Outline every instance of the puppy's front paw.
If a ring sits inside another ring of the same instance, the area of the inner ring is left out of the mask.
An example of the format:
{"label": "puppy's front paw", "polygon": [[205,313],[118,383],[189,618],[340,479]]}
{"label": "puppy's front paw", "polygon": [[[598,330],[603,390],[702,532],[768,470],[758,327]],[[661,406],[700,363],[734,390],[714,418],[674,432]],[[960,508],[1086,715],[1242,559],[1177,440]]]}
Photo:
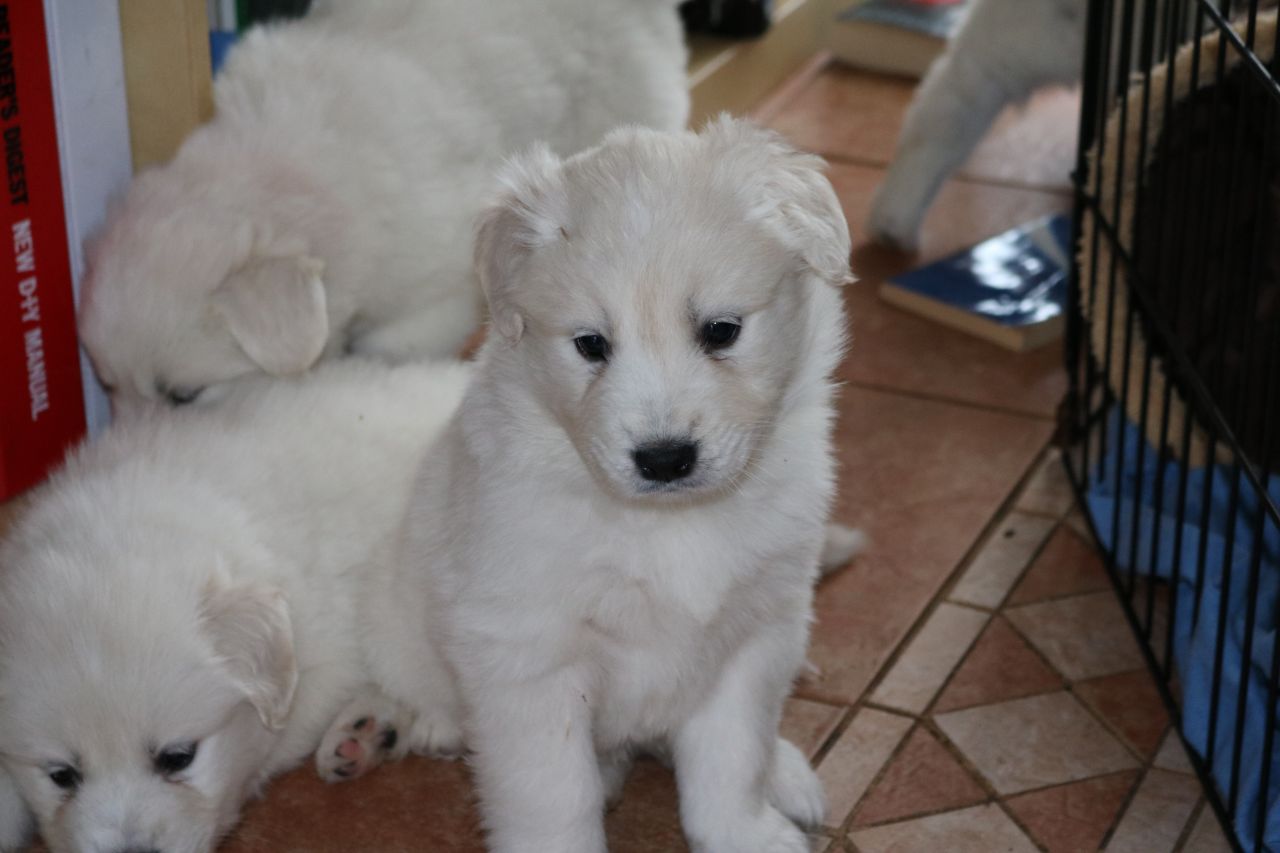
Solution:
{"label": "puppy's front paw", "polygon": [[815,827],[821,824],[826,815],[826,801],[822,783],[801,751],[788,741],[779,737],[775,753],[774,767],[769,779],[769,801],[791,820],[807,828]]}
{"label": "puppy's front paw", "polygon": [[882,186],[875,196],[866,226],[869,235],[879,243],[908,252],[914,252],[918,249],[919,232],[924,213],[924,209],[918,209],[905,199],[906,194],[896,192],[887,184]]}
{"label": "puppy's front paw", "polygon": [[350,780],[362,776],[385,761],[400,759],[407,750],[403,736],[409,725],[408,714],[391,700],[381,697],[377,699],[360,698],[348,705],[327,731],[316,753],[316,767],[321,778],[330,783]]}
{"label": "puppy's front paw", "polygon": [[693,849],[699,853],[810,853],[810,844],[803,832],[783,814],[772,806],[766,806],[762,814],[751,820],[740,821],[724,837],[710,838],[703,843],[694,842]]}

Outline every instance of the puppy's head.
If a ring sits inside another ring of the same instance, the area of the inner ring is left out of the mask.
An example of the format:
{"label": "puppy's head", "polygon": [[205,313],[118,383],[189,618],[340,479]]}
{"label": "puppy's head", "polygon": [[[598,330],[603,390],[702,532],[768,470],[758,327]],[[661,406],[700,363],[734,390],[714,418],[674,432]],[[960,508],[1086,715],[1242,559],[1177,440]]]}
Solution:
{"label": "puppy's head", "polygon": [[843,344],[843,326],[837,287],[849,279],[850,240],[845,219],[819,159],[795,152],[778,135],[723,118],[696,136],[627,129],[612,133],[601,146],[562,162],[542,148],[510,163],[505,173],[506,195],[481,218],[476,263],[489,301],[496,348],[508,347],[507,364],[562,426],[590,470],[621,497],[651,499],[716,493],[748,476],[753,459],[792,397],[823,385]]}
{"label": "puppy's head", "polygon": [[[56,530],[0,552],[0,759],[15,781],[51,851],[83,853],[146,851],[193,853],[209,850],[234,822],[287,713],[296,681],[288,614],[278,593],[264,587],[234,583],[213,569],[223,557],[177,535],[165,536],[163,522],[107,538],[80,527]],[[212,570],[201,579],[182,563],[205,564]]]}
{"label": "puppy's head", "polygon": [[[113,403],[126,409],[146,401],[180,405],[215,399],[229,381],[247,374],[287,375],[307,370],[323,352],[329,330],[322,265],[301,241],[278,236],[263,221],[267,201],[260,198],[271,186],[251,185],[250,176],[227,174],[209,176],[180,160],[140,175],[86,248],[87,274],[78,321],[82,340]],[[289,188],[278,188],[277,203],[289,203]]]}

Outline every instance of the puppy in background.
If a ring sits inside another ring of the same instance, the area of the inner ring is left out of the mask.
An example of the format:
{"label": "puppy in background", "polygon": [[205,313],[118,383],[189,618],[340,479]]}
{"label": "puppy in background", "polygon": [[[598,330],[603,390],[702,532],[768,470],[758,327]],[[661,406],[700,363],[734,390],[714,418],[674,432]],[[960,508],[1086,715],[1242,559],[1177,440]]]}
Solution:
{"label": "puppy in background", "polygon": [[[508,165],[503,198],[483,216],[476,258],[493,325],[460,412],[425,460],[404,534],[404,549],[375,630],[397,631],[416,623],[443,660],[424,660],[417,674],[447,685],[454,672],[491,848],[502,853],[598,853],[605,848],[602,809],[621,790],[634,748],[653,743],[669,752],[677,772],[683,826],[693,848],[711,853],[800,853],[809,849],[800,825],[818,824],[824,814],[823,788],[802,752],[777,735],[782,705],[803,659],[833,483],[831,374],[845,342],[840,286],[849,280],[850,235],[819,159],[799,154],[773,133],[723,118],[698,135],[622,128],[600,146],[563,161],[541,147]],[[427,619],[414,609],[420,597],[432,602]]]}
{"label": "puppy in background", "polygon": [[413,657],[413,649],[374,650],[363,642],[365,624],[382,618],[365,607],[369,589],[382,582],[379,559],[406,512],[414,471],[427,444],[457,406],[468,375],[463,364],[386,366],[348,361],[327,367],[298,382],[250,382],[210,411],[158,413],[113,427],[34,494],[0,549],[0,851],[22,847],[35,823],[53,853],[201,852],[210,850],[236,820],[242,803],[272,776],[301,762],[314,751],[325,778],[341,779],[408,750],[455,752],[462,746],[456,725],[401,706],[374,725],[334,729],[325,741],[322,736],[348,702],[357,708],[381,700],[366,661],[379,656]]}
{"label": "puppy in background", "polygon": [[928,69],[909,107],[890,168],[875,195],[867,225],[870,234],[883,243],[911,251],[917,247],[920,227],[928,208],[946,178],[965,161],[1005,106],[1024,101],[1040,87],[1078,83],[1082,71],[1086,0],[975,0],[943,53]]}
{"label": "puppy in background", "polygon": [[683,127],[688,110],[684,43],[674,0],[517,0],[344,0],[319,4],[304,20],[256,28],[233,51],[215,83],[216,118],[192,134],[169,164],[141,173],[87,250],[89,273],[79,319],[81,333],[100,378],[118,403],[160,399],[174,405],[216,399],[229,381],[251,374],[292,375],[319,360],[355,352],[394,362],[428,356],[453,356],[477,325],[481,298],[471,273],[471,230],[493,171],[507,153],[541,139],[566,155],[594,143],[610,128],[629,121],[669,130]]}

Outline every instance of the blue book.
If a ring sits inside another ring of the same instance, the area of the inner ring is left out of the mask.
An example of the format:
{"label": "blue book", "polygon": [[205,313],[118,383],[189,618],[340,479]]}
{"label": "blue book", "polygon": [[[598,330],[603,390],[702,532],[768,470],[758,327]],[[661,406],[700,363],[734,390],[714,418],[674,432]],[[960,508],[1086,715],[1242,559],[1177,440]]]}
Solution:
{"label": "blue book", "polygon": [[1014,228],[941,260],[896,277],[880,285],[880,298],[901,308],[1015,351],[1030,350],[1059,338],[1064,327],[1070,252],[1070,220],[1064,215],[1055,215]]}

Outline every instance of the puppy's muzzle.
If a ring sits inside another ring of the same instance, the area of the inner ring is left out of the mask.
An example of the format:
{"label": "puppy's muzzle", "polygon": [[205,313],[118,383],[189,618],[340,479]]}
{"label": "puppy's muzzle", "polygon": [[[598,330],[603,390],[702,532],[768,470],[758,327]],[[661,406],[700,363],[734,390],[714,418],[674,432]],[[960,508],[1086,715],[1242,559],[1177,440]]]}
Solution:
{"label": "puppy's muzzle", "polygon": [[696,442],[666,440],[647,444],[638,447],[632,454],[637,470],[645,480],[664,483],[668,483],[685,478],[695,471],[698,454],[698,446]]}

